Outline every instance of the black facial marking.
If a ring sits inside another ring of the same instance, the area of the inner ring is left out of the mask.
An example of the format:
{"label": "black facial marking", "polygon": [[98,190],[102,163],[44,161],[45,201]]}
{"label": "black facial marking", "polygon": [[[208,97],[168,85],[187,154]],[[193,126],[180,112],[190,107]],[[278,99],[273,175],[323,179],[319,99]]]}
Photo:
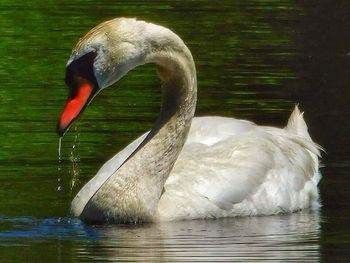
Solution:
{"label": "black facial marking", "polygon": [[92,83],[95,88],[97,88],[98,84],[94,74],[93,67],[94,60],[96,56],[97,55],[95,51],[90,51],[92,52],[87,53],[78,59],[75,60],[67,66],[65,76],[65,82],[68,87],[69,87],[69,91],[70,97],[74,97],[76,93],[79,82],[81,78],[86,80]]}

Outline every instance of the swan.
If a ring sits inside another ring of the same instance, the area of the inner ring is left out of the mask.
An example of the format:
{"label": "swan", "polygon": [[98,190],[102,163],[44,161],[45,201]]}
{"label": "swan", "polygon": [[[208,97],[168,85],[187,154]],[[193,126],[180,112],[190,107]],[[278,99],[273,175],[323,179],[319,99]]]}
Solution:
{"label": "swan", "polygon": [[138,138],[104,164],[93,178],[80,190],[71,203],[70,214],[86,222],[101,223],[128,223],[151,222],[245,216],[270,215],[298,211],[302,209],[314,209],[319,207],[319,194],[317,185],[321,177],[319,171],[320,147],[312,141],[302,114],[296,105],[285,128],[279,128],[259,126],[251,122],[232,118],[210,116],[193,118],[196,104],[197,85],[195,64],[190,51],[179,37],[168,28],[131,18],[117,18],[102,23],[89,31],[75,46],[67,63],[65,81],[69,89],[68,98],[57,125],[57,133],[62,137],[72,123],[99,92],[117,81],[138,65],[149,63],[155,63],[162,86],[162,95],[160,115],[151,130]]}

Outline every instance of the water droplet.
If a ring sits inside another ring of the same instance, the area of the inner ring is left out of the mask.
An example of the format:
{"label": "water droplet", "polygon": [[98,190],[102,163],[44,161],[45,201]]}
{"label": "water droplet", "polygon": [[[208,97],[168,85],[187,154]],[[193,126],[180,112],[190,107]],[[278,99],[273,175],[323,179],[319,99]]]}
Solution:
{"label": "water droplet", "polygon": [[79,150],[80,138],[80,134],[76,125],[74,130],[76,134],[74,137],[74,139],[70,153],[69,159],[71,163],[72,166],[70,172],[71,175],[70,190],[73,190],[75,186],[79,181],[80,169],[80,161]]}
{"label": "water droplet", "polygon": [[59,185],[57,188],[57,191],[61,191],[62,189],[61,185],[60,187]]}
{"label": "water droplet", "polygon": [[58,160],[60,164],[62,160],[61,158],[61,154],[62,142],[63,138],[62,140],[63,137],[61,137],[59,138],[58,149]]}

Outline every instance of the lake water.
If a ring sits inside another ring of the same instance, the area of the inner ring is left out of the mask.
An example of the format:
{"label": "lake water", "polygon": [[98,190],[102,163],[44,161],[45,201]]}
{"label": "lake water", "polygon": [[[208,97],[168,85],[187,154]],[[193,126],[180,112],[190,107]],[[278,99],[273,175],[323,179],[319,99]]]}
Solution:
{"label": "lake water", "polygon": [[[348,119],[350,115],[350,55],[350,3],[325,1],[256,0],[248,1],[123,1],[83,1],[33,0],[18,2],[2,0],[0,4],[0,80],[2,86],[0,92],[0,262],[78,262],[82,261],[177,262],[189,261],[198,262],[263,261],[296,262],[350,262],[350,257],[350,178],[350,123]],[[154,67],[149,65],[138,68],[118,83],[98,96],[63,140],[62,161],[58,162],[58,137],[55,132],[56,123],[66,98],[66,88],[63,81],[66,62],[76,41],[91,28],[102,21],[119,16],[136,17],[167,26],[180,35],[191,50],[196,61],[199,93],[196,115],[220,115],[248,119],[264,125],[284,126],[295,103],[303,110],[313,139],[325,148],[320,188],[323,206],[318,212],[303,212],[290,215],[205,221],[200,220],[161,224],[98,226],[90,226],[66,217],[70,202],[76,193],[104,162],[133,139],[151,127],[159,111],[160,90]]]}

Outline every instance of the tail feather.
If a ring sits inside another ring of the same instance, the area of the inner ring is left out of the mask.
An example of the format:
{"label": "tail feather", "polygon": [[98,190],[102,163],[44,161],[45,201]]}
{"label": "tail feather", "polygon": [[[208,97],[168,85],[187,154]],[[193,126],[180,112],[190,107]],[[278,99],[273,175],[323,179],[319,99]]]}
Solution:
{"label": "tail feather", "polygon": [[292,113],[289,118],[287,126],[285,128],[286,130],[299,136],[303,137],[312,141],[308,131],[308,128],[305,121],[304,120],[303,115],[304,113],[299,111],[298,105],[296,105]]}

